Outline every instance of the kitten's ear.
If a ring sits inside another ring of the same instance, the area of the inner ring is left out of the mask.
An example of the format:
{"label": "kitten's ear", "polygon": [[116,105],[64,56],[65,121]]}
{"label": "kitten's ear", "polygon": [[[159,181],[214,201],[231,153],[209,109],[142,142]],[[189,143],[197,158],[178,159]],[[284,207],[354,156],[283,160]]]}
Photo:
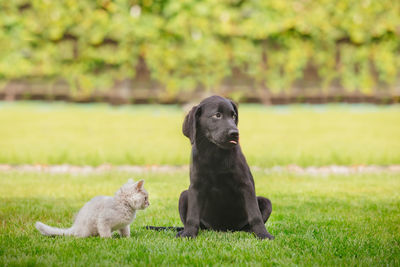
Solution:
{"label": "kitten's ear", "polygon": [[126,190],[127,184],[125,184],[121,186],[115,193],[116,197],[118,195],[124,194],[124,193]]}
{"label": "kitten's ear", "polygon": [[144,180],[142,180],[138,181],[135,185],[136,185],[136,189],[139,190],[141,190],[143,188]]}
{"label": "kitten's ear", "polygon": [[123,184],[120,188],[116,193],[116,194],[120,194],[124,192],[124,191],[126,192],[132,190],[132,186],[136,185],[135,184],[134,180],[131,178],[129,179],[128,179],[127,183]]}

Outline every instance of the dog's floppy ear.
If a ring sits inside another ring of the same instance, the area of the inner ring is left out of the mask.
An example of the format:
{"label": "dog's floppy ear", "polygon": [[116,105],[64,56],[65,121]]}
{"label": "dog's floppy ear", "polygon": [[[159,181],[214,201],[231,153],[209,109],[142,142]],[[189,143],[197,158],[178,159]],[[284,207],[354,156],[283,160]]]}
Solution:
{"label": "dog's floppy ear", "polygon": [[238,113],[238,109],[237,104],[235,104],[231,99],[230,101],[233,107],[236,114],[235,124],[238,125],[238,115],[239,117]]}
{"label": "dog's floppy ear", "polygon": [[199,113],[200,115],[200,107],[198,106],[194,106],[186,116],[182,127],[183,134],[190,139],[191,143],[193,144],[195,140],[196,133],[196,129],[197,117]]}

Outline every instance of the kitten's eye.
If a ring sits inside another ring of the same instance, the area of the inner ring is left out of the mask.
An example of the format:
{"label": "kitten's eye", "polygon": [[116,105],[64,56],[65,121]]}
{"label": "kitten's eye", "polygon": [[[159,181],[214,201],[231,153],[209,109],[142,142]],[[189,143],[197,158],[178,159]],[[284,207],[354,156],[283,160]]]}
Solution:
{"label": "kitten's eye", "polygon": [[232,116],[232,117],[236,122],[237,117],[234,113]]}
{"label": "kitten's eye", "polygon": [[222,118],[222,114],[219,112],[218,112],[212,116],[214,117],[212,118],[221,119]]}

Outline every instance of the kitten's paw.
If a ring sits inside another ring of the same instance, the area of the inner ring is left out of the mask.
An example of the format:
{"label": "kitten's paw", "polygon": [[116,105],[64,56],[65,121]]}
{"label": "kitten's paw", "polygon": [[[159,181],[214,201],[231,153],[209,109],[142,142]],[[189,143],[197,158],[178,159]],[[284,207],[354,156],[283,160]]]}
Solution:
{"label": "kitten's paw", "polygon": [[109,231],[103,231],[105,232],[100,232],[99,235],[101,238],[112,238],[112,233]]}

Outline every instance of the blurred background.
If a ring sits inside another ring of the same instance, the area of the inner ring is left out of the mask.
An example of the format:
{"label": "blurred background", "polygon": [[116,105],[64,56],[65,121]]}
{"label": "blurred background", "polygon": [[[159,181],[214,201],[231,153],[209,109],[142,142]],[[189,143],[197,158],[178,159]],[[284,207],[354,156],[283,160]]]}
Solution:
{"label": "blurred background", "polygon": [[277,104],[299,102],[321,103],[330,102],[358,102],[391,103],[400,102],[399,68],[400,64],[400,2],[389,0],[374,1],[370,0],[299,0],[277,1],[237,0],[206,1],[190,0],[145,0],[141,1],[123,0],[64,0],[60,1],[42,0],[0,1],[0,99],[6,100],[31,99],[75,101],[79,102],[140,103],[180,103],[212,93],[222,94],[241,102],[259,102],[267,104]]}
{"label": "blurred background", "polygon": [[[393,103],[400,103],[400,1],[344,0],[292,0],[284,1],[224,0],[218,1],[178,0],[62,0],[0,1],[0,101],[0,164],[68,164],[97,166],[102,164],[125,165],[185,165],[189,163],[190,145],[180,130],[188,108],[210,94],[219,94],[239,102],[241,143],[250,165],[264,167],[296,165],[305,166],[348,165],[390,165],[400,163],[400,106]],[[328,103],[332,102],[364,103],[359,104],[295,105],[299,103]],[[392,105],[369,105],[365,103],[388,104]]]}
{"label": "blurred background", "polygon": [[[400,0],[30,0],[0,0],[0,266],[164,266],[245,265],[280,266],[305,265],[324,266],[400,266]],[[248,233],[216,233],[204,230],[194,242],[177,242],[173,231],[147,231],[142,226],[181,226],[178,208],[179,193],[189,187],[190,141],[182,133],[182,124],[189,108],[211,93],[228,97],[239,103],[240,146],[254,175],[257,194],[271,199],[274,211],[268,222],[268,230],[277,237],[274,242],[261,243]],[[73,214],[95,195],[112,195],[130,176],[135,180],[146,179],[145,188],[150,192],[151,206],[140,214],[132,225],[132,239],[116,238],[109,242],[92,239],[45,238],[33,227],[36,221],[60,227],[69,227]]]}

